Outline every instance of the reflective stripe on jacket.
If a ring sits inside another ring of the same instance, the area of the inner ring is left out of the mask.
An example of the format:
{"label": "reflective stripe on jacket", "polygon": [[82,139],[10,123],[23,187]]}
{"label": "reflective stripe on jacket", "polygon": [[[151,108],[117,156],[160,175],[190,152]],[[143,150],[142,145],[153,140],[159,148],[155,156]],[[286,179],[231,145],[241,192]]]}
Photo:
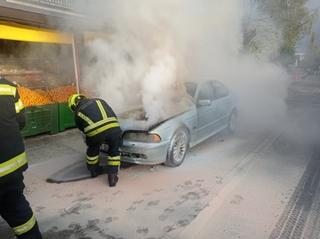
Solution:
{"label": "reflective stripe on jacket", "polygon": [[13,86],[6,84],[0,84],[0,96],[11,96],[15,98],[15,107],[16,113],[18,113],[24,109],[23,103],[22,102],[20,98],[17,94],[17,88],[14,86]]}
{"label": "reflective stripe on jacket", "polygon": [[27,164],[26,156],[25,152],[23,153],[18,155],[11,159],[6,161],[6,162],[0,164],[0,177],[6,176],[7,175],[17,170],[23,166]]}
{"label": "reflective stripe on jacket", "polygon": [[0,77],[0,104],[1,108],[0,121],[0,181],[2,181],[5,176],[9,176],[15,172],[19,172],[25,170],[27,167],[27,162],[25,156],[25,150],[23,140],[20,131],[20,129],[24,127],[25,123],[24,108],[23,104],[20,98],[18,90],[16,85],[2,77]]}
{"label": "reflective stripe on jacket", "polygon": [[87,137],[92,137],[108,130],[112,128],[120,127],[118,120],[115,114],[111,108],[106,102],[101,99],[83,99],[79,104],[76,109],[75,114],[75,120],[78,127],[82,132],[84,132]]}
{"label": "reflective stripe on jacket", "polygon": [[30,231],[36,224],[36,219],[34,215],[34,213],[31,218],[25,223],[19,226],[13,228],[13,230],[15,234],[15,235],[19,236],[24,234]]}

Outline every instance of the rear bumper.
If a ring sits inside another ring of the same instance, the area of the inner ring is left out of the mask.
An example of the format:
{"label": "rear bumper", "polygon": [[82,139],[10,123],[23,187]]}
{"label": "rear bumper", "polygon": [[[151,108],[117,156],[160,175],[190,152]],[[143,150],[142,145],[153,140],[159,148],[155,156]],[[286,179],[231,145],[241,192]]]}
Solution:
{"label": "rear bumper", "polygon": [[169,142],[153,143],[130,142],[123,142],[123,146],[120,149],[122,155],[121,159],[123,161],[132,163],[150,165],[159,164],[165,162],[166,158],[166,155],[169,144]]}

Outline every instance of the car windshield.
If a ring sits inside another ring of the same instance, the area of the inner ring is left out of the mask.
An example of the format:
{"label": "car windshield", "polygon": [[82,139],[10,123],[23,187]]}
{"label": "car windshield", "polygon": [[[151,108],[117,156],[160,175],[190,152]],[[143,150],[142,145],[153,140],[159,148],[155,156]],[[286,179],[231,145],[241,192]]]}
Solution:
{"label": "car windshield", "polygon": [[185,84],[187,92],[191,97],[194,97],[195,95],[197,84],[193,82],[186,82]]}

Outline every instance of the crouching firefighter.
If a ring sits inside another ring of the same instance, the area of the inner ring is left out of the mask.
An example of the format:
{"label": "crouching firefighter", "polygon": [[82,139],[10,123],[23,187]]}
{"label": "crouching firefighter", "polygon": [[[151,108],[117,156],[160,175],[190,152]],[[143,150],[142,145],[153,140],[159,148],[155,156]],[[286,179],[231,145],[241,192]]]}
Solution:
{"label": "crouching firefighter", "polygon": [[119,149],[121,142],[121,129],[117,117],[111,107],[102,99],[88,98],[80,94],[75,94],[70,96],[68,102],[69,108],[74,112],[76,125],[85,135],[87,147],[87,167],[91,174],[91,177],[95,177],[102,173],[103,169],[99,164],[99,158],[100,148],[102,144],[107,144],[108,146],[107,170],[109,186],[111,187],[115,186],[118,181],[118,172],[120,165],[120,154]]}
{"label": "crouching firefighter", "polygon": [[23,173],[27,168],[27,163],[24,145],[20,130],[24,127],[25,123],[24,108],[17,89],[16,85],[0,76],[0,105],[1,109],[0,120],[0,215],[9,225],[13,230],[16,237],[20,239],[40,239],[42,238],[34,215],[30,206],[23,193],[24,188],[25,186],[23,182]]}

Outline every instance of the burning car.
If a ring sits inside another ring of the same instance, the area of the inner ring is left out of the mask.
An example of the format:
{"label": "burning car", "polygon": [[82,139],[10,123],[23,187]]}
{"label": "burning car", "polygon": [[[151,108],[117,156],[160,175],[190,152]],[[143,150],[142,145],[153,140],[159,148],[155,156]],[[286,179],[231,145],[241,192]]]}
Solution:
{"label": "burning car", "polygon": [[[235,130],[237,111],[234,98],[230,93],[227,87],[219,81],[206,81],[201,83],[189,82],[186,83],[186,89],[192,100],[190,107],[185,111],[151,126],[147,129],[139,129],[139,126],[122,124],[120,125],[124,125],[123,144],[121,148],[122,157],[122,161],[139,164],[159,164],[163,163],[168,166],[175,167],[181,165],[184,160],[189,148],[193,147],[206,139],[224,130],[232,132]],[[132,111],[130,115],[134,114],[140,118],[144,118],[144,110]],[[120,122],[129,117],[130,116],[120,116]],[[143,120],[139,123],[143,124]]]}

